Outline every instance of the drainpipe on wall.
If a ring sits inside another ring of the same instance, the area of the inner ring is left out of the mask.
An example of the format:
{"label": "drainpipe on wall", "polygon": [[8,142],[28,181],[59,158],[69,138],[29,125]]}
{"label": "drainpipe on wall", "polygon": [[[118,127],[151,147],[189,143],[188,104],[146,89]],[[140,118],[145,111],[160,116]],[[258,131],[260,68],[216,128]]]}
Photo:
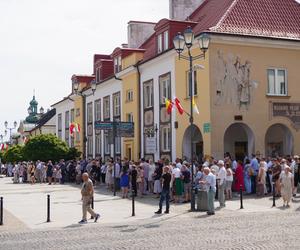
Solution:
{"label": "drainpipe on wall", "polygon": [[141,130],[138,136],[139,153],[138,154],[139,158],[141,158],[141,146],[142,148],[141,137],[142,130],[141,123],[141,75],[139,66],[141,61],[139,61],[133,66],[136,67],[138,75],[138,126]]}
{"label": "drainpipe on wall", "polygon": [[86,96],[84,95],[82,95],[83,108],[82,110],[83,122],[82,126],[83,124],[83,150],[82,155],[83,153],[83,159],[87,159],[86,145],[87,141],[86,126],[87,126],[86,117]]}

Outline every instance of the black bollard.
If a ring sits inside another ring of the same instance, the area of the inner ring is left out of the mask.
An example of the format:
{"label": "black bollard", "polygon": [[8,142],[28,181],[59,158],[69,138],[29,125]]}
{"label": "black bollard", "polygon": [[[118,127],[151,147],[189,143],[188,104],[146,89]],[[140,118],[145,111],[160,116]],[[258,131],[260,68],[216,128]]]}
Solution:
{"label": "black bollard", "polygon": [[243,209],[243,195],[242,184],[240,187],[240,209]]}
{"label": "black bollard", "polygon": [[[94,197],[92,197],[91,204],[91,208],[94,209]],[[91,219],[94,219],[93,215],[92,217],[91,215]]]}
{"label": "black bollard", "polygon": [[47,195],[47,222],[50,222],[50,195]]}
{"label": "black bollard", "polygon": [[3,225],[3,197],[1,197],[0,200],[0,225]]}
{"label": "black bollard", "polygon": [[136,195],[134,190],[132,190],[132,217],[135,216],[135,195]]}
{"label": "black bollard", "polygon": [[276,205],[275,198],[276,200],[275,193],[275,182],[272,183],[273,187],[273,203],[272,207],[276,207]]}
{"label": "black bollard", "polygon": [[194,212],[196,210],[195,199],[196,195],[195,194],[195,189],[194,185],[192,185],[191,194],[191,212]]}

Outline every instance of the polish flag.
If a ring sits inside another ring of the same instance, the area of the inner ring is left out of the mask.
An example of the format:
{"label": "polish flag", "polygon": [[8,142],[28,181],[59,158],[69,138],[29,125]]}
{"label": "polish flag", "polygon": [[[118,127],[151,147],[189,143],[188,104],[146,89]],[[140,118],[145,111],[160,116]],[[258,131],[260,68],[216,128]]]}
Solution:
{"label": "polish flag", "polygon": [[181,115],[184,113],[184,110],[178,98],[176,96],[174,100],[174,101],[178,111]]}

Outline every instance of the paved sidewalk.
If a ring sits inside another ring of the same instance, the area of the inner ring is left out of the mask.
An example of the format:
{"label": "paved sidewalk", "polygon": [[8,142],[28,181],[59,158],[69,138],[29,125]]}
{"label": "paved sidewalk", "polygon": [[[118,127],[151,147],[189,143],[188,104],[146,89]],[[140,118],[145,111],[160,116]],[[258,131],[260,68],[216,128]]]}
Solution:
{"label": "paved sidewalk", "polygon": [[[33,185],[27,184],[12,184],[11,178],[0,179],[0,196],[4,196],[4,207],[6,210],[4,218],[5,226],[7,230],[22,229],[39,229],[62,228],[70,228],[78,226],[77,222],[81,219],[81,211],[80,186],[72,185],[57,185],[37,184]],[[111,193],[106,191],[105,187],[96,187],[95,198],[95,210],[101,214],[100,224],[137,224],[142,222],[160,220],[161,218],[154,215],[154,211],[158,209],[158,199],[148,196],[144,198],[138,198],[136,201],[136,216],[131,218],[131,200],[127,199],[123,199],[118,196],[113,197]],[[281,207],[272,208],[272,201],[271,197],[256,198],[246,196],[244,200],[244,209],[240,210],[240,203],[238,198],[232,201],[227,201],[225,209],[217,210],[217,214],[236,214],[264,212],[289,212],[299,210],[299,200],[296,200],[292,207],[285,210]],[[163,218],[180,217],[188,217],[191,215],[188,211],[191,205],[186,204],[175,205],[171,204],[171,213]],[[51,194],[51,222],[46,224],[47,208],[47,194]],[[277,205],[281,206],[282,202],[277,200]],[[89,225],[95,225],[91,220]],[[8,225],[16,225],[15,228]],[[198,215],[205,215],[203,212]],[[219,205],[216,201],[216,207]]]}

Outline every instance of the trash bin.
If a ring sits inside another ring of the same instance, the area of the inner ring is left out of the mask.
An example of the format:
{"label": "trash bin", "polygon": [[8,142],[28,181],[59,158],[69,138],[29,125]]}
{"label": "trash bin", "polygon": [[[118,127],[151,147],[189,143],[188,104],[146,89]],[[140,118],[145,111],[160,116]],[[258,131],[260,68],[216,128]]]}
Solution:
{"label": "trash bin", "polygon": [[206,190],[202,190],[200,189],[198,190],[197,199],[197,210],[200,211],[208,211],[208,194]]}

